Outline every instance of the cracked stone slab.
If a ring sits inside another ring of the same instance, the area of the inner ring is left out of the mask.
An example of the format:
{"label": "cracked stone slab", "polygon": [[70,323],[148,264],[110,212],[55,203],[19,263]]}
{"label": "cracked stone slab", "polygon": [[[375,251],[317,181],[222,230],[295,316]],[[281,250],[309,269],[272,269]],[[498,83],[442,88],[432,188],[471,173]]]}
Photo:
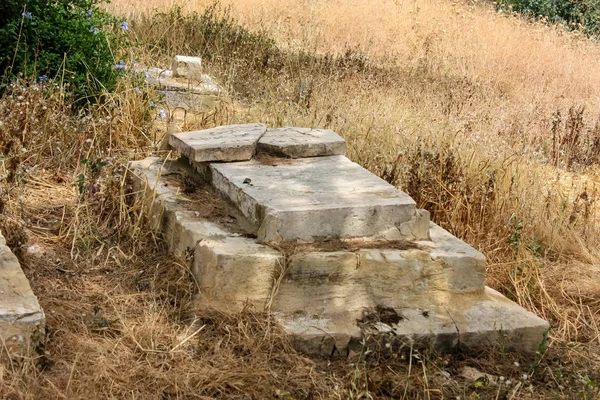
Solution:
{"label": "cracked stone slab", "polygon": [[[277,319],[283,324],[296,348],[306,353],[319,356],[344,355],[351,350],[360,351],[366,338],[368,343],[377,348],[395,351],[412,348],[434,348],[439,351],[451,351],[458,348],[469,351],[478,351],[495,347],[510,351],[517,351],[532,355],[537,350],[549,325],[546,321],[529,312],[492,289],[486,287],[480,294],[449,294],[443,303],[439,299],[431,298],[428,304],[408,303],[401,307],[366,307],[361,311],[348,311],[338,314],[312,314],[305,312],[290,314],[276,313]],[[388,321],[390,313],[395,314],[396,318]],[[348,323],[354,320],[354,326]]]}
{"label": "cracked stone slab", "polygon": [[288,160],[273,164],[256,160],[232,163],[210,163],[210,174],[213,186],[235,205],[258,229],[257,235],[260,241],[267,242],[287,241],[308,242],[361,238],[397,240],[402,239],[428,239],[429,217],[427,212],[418,210],[412,198],[342,155]]}
{"label": "cracked stone slab", "polygon": [[245,160],[249,160],[254,156],[257,143],[262,135],[266,132],[266,125],[262,124],[242,124],[240,125],[234,125],[222,126],[215,128],[197,131],[174,133],[169,136],[169,144],[184,155],[190,160],[196,162],[224,161],[227,162]]}
{"label": "cracked stone slab", "polygon": [[44,338],[45,320],[45,315],[28,281],[21,268],[17,258],[5,244],[5,240],[0,232],[0,338],[6,346],[10,353],[28,353]]}
{"label": "cracked stone slab", "polygon": [[293,127],[283,127],[285,128],[270,129],[262,136],[258,144],[258,152],[284,157],[299,158],[338,155],[344,155],[346,150],[346,145],[345,140],[332,130],[317,129]]}

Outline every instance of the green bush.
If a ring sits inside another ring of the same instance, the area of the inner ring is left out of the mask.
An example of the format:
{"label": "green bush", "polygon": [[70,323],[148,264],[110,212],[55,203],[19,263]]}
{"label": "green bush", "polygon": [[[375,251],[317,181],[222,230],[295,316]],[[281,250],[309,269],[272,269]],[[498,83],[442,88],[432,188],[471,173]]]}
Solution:
{"label": "green bush", "polygon": [[550,21],[556,23],[562,23],[572,28],[582,28],[589,36],[598,36],[600,33],[600,0],[502,0],[498,2],[500,7],[507,6],[511,6],[514,11],[535,17],[545,16]]}
{"label": "green bush", "polygon": [[99,8],[100,0],[0,0],[0,74],[3,74],[1,91],[18,75],[33,76],[42,80],[55,78],[65,85],[77,104],[86,104],[88,100],[95,101],[103,91],[111,91],[116,86],[118,75],[124,70],[124,65],[116,62],[114,53],[126,40],[127,23],[118,20]]}

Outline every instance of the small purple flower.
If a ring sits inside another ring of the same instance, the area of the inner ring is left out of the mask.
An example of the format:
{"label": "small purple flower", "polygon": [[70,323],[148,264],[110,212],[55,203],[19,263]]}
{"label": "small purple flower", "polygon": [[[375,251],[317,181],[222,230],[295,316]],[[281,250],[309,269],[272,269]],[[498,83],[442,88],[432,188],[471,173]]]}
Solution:
{"label": "small purple flower", "polygon": [[48,80],[48,79],[47,75],[42,75],[38,77],[39,81],[42,83],[47,82]]}
{"label": "small purple flower", "polygon": [[117,64],[113,66],[115,67],[113,68],[121,70],[126,70],[127,68],[123,60],[119,60],[121,61]]}
{"label": "small purple flower", "polygon": [[128,28],[128,23],[127,21],[123,21],[121,24],[121,29],[122,27],[123,31],[128,31],[129,27]]}
{"label": "small purple flower", "polygon": [[91,26],[89,29],[89,32],[94,34],[95,35],[99,33],[99,29],[95,27]]}
{"label": "small purple flower", "polygon": [[145,71],[144,74],[146,80],[149,80],[151,76],[150,75],[148,71]]}
{"label": "small purple flower", "polygon": [[93,14],[93,10],[87,10],[86,12],[86,16],[91,17]]}
{"label": "small purple flower", "polygon": [[156,104],[152,101],[150,101],[150,106],[151,108],[155,108],[156,106]]}
{"label": "small purple flower", "polygon": [[159,111],[159,117],[162,119],[166,118],[167,115],[165,110],[161,109]]}
{"label": "small purple flower", "polygon": [[24,11],[22,14],[22,16],[30,20],[32,19],[32,14],[33,13]]}

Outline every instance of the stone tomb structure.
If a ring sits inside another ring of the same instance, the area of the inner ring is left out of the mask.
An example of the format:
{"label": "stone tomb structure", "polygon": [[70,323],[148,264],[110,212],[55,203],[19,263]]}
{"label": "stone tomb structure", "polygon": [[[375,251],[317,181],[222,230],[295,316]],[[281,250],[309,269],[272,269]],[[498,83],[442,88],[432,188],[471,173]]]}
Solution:
{"label": "stone tomb structure", "polygon": [[317,355],[345,354],[366,338],[377,340],[388,347],[429,346],[444,350],[460,347],[475,350],[496,346],[526,352],[535,352],[549,324],[485,285],[485,259],[483,255],[429,220],[429,212],[418,209],[411,197],[344,157],[345,143],[334,131],[302,128],[269,129],[263,124],[244,124],[170,135],[169,144],[183,156],[178,161],[153,157],[130,163],[131,187],[144,203],[153,227],[162,232],[172,252],[187,259],[198,283],[200,305],[225,310],[236,310],[248,303],[269,310],[284,327],[298,350]]}
{"label": "stone tomb structure", "polygon": [[204,73],[202,69],[202,61],[200,57],[193,57],[177,55],[173,60],[172,69],[163,69],[155,67],[149,67],[137,64],[134,68],[136,72],[144,75],[147,84],[155,88],[164,95],[164,105],[171,110],[172,117],[181,119],[181,112],[195,111],[210,108],[226,93],[215,81],[212,77]]}

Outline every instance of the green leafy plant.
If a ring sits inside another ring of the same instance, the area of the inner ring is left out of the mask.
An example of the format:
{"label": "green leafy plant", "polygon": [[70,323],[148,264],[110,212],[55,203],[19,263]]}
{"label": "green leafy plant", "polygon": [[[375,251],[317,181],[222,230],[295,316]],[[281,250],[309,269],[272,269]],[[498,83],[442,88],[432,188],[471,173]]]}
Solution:
{"label": "green leafy plant", "polygon": [[521,233],[523,229],[523,225],[517,216],[513,214],[510,219],[508,224],[511,230],[508,240],[512,245],[515,250],[518,250],[521,244],[522,239],[521,237]]}
{"label": "green leafy plant", "polygon": [[501,7],[507,7],[512,10],[525,14],[540,18],[544,18],[555,23],[562,23],[572,28],[582,29],[590,35],[596,35],[600,34],[600,1],[596,0],[504,0],[497,3]]}
{"label": "green leafy plant", "polygon": [[4,74],[0,90],[4,90],[11,81],[21,74],[30,77],[36,77],[41,81],[55,79],[73,95],[76,104],[87,104],[89,100],[97,100],[101,93],[113,90],[116,86],[118,77],[126,68],[123,62],[116,61],[114,52],[119,49],[126,43],[128,26],[126,22],[118,20],[99,7],[102,0],[3,0],[0,4],[0,74]]}
{"label": "green leafy plant", "polygon": [[85,167],[85,171],[81,172],[77,177],[76,181],[76,185],[79,191],[79,193],[82,197],[85,193],[94,194],[97,190],[96,186],[96,182],[101,171],[107,164],[105,160],[97,159],[93,160],[83,159],[80,163]]}

